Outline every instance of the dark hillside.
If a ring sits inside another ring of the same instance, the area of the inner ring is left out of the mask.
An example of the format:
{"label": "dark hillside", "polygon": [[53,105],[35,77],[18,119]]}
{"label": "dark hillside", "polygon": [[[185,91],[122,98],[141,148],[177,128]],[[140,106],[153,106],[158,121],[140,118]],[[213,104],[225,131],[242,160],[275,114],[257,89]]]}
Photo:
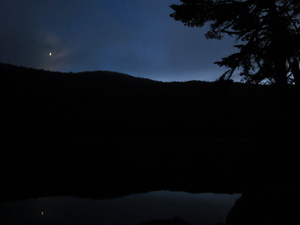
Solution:
{"label": "dark hillside", "polygon": [[297,159],[295,153],[298,146],[298,140],[292,137],[297,126],[297,108],[292,98],[283,103],[277,99],[273,86],[256,86],[237,83],[185,82],[163,83],[118,73],[101,71],[77,73],[63,73],[46,71],[0,64],[1,106],[1,178],[3,182],[0,199],[39,195],[61,194],[105,197],[150,190],[167,189],[192,191],[239,192],[249,188],[290,185],[296,180]]}

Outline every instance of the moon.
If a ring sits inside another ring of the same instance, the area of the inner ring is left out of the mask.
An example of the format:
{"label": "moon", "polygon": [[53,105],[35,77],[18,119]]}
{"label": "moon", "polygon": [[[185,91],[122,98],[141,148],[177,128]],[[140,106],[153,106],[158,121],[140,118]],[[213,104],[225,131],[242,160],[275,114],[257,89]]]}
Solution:
{"label": "moon", "polygon": [[49,52],[49,56],[52,56],[52,52]]}

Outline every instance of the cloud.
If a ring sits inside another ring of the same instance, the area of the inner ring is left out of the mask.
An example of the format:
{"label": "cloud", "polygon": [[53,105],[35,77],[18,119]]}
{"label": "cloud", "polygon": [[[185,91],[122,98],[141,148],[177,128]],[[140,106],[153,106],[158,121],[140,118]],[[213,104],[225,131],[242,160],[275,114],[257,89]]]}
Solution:
{"label": "cloud", "polygon": [[[171,11],[169,5],[177,2],[173,0],[153,0],[149,1],[133,0],[126,1],[122,0],[90,0],[86,1],[80,0],[67,1],[61,0],[26,1],[22,0],[2,0],[0,11],[0,61],[14,64],[61,71],[109,70],[122,72],[137,76],[144,76],[150,78],[162,80],[173,80],[196,79],[203,79],[205,74],[218,74],[206,76],[216,76],[222,73],[213,62],[225,56],[230,49],[229,42],[207,41],[204,37],[204,32],[198,29],[184,27],[182,23],[174,21],[169,15]],[[53,56],[49,57],[49,52],[53,52]]]}

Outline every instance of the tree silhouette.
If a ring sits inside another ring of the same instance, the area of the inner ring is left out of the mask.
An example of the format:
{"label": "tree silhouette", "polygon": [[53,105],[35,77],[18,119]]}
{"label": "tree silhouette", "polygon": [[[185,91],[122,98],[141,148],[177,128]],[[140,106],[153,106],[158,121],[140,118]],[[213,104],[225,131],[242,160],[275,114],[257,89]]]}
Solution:
{"label": "tree silhouette", "polygon": [[170,16],[176,20],[184,23],[184,25],[194,27],[203,27],[206,23],[210,23],[210,28],[205,37],[211,39],[221,39],[226,35],[236,38],[238,44],[235,46],[239,51],[224,58],[220,61],[215,63],[220,66],[224,66],[230,68],[219,78],[225,80],[230,79],[235,71],[239,72],[245,82],[258,84],[263,83],[269,83],[276,84],[281,87],[285,87],[289,84],[295,84],[300,90],[300,71],[299,67],[300,57],[300,0],[181,0],[181,4],[173,4],[170,6],[174,11]]}

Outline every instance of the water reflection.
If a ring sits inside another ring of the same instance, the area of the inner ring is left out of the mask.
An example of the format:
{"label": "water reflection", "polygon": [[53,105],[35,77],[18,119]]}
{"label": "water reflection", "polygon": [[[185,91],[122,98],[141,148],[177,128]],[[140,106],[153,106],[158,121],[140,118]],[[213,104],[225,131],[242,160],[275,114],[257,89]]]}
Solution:
{"label": "water reflection", "polygon": [[191,194],[180,192],[155,191],[144,194],[137,194],[115,199],[101,200],[84,199],[71,197],[48,197],[21,201],[7,202],[0,203],[0,225],[13,224],[15,225],[58,224],[62,225],[67,224],[77,225],[86,224],[95,224],[99,225],[103,224],[118,225],[136,225],[140,223],[156,219],[170,219],[175,217],[179,217],[185,220],[192,225],[207,225],[225,221],[227,214],[234,204],[235,200],[241,196],[238,194],[231,195],[227,194]]}

